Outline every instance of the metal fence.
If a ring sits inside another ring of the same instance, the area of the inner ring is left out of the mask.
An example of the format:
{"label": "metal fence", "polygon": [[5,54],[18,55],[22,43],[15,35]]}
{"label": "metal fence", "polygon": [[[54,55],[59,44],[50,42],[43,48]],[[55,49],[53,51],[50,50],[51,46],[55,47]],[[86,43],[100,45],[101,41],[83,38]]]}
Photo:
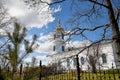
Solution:
{"label": "metal fence", "polygon": [[[114,68],[113,63],[112,65],[111,63],[112,67],[111,69],[104,70],[100,68],[102,67],[100,67],[95,71],[97,72],[92,72],[90,68],[88,66],[88,69],[83,71],[80,66],[79,63],[79,59],[77,55],[76,58],[76,64],[77,64],[75,68],[73,69],[66,69],[63,67],[61,67],[59,62],[52,65],[46,66],[42,65],[42,61],[40,61],[40,63],[38,67],[23,67],[21,63],[21,67],[20,65],[19,69],[16,74],[16,76],[20,76],[21,79],[19,80],[120,80],[120,69]],[[9,67],[7,71],[8,74],[10,70],[9,71]],[[119,65],[118,67],[120,67]],[[0,70],[1,72],[1,68]]]}
{"label": "metal fence", "polygon": [[[104,70],[100,67],[95,71],[97,72],[92,72],[90,68],[88,66],[88,69],[83,71],[80,66],[79,63],[79,58],[77,54],[76,56],[76,64],[77,64],[75,69],[66,69],[62,67],[60,67],[60,63],[56,64],[53,65],[53,66],[45,68],[44,66],[41,66],[42,68],[40,80],[120,80],[120,69],[118,69],[111,64],[112,68]],[[119,67],[120,67],[120,66],[116,66]]]}

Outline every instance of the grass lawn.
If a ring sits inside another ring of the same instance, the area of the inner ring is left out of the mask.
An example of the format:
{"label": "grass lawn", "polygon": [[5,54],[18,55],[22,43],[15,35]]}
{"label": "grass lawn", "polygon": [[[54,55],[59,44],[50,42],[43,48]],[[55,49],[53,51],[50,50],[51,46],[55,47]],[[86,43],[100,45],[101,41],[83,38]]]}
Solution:
{"label": "grass lawn", "polygon": [[[119,73],[116,71],[112,72],[114,71],[99,71],[101,72],[97,72],[97,74],[96,74],[89,72],[84,72],[80,73],[80,80],[120,80],[120,73]],[[77,73],[73,72],[75,73],[70,73],[58,74],[44,77],[42,77],[42,80],[77,80]]]}

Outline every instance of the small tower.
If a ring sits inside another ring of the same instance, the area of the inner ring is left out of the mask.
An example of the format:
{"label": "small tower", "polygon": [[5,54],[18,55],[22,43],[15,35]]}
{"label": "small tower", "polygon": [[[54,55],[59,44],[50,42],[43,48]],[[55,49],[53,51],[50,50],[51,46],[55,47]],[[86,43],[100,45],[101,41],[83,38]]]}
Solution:
{"label": "small tower", "polygon": [[64,30],[65,29],[61,28],[60,24],[60,20],[59,19],[57,27],[55,28],[53,34],[54,40],[53,41],[54,43],[53,48],[53,52],[57,53],[61,53],[64,52],[65,48],[64,47]]}

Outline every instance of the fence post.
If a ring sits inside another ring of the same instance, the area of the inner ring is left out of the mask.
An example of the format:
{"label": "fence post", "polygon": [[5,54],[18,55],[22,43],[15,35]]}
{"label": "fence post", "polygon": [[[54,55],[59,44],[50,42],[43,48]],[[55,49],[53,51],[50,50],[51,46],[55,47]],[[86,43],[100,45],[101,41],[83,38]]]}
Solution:
{"label": "fence post", "polygon": [[77,66],[76,64],[77,72],[77,76],[78,80],[80,80],[80,71],[79,62],[79,58],[77,54],[76,56],[76,60]]}
{"label": "fence post", "polygon": [[41,76],[42,66],[42,62],[41,59],[39,65],[40,71],[39,76],[39,80],[41,80]]}
{"label": "fence post", "polygon": [[2,70],[0,65],[0,67],[0,74],[1,72]]}
{"label": "fence post", "polygon": [[8,65],[7,70],[8,74],[10,70],[10,69]]}
{"label": "fence post", "polygon": [[19,75],[20,73],[20,79],[22,75],[22,70],[23,66],[21,63],[20,67],[20,71]]}
{"label": "fence post", "polygon": [[112,69],[114,80],[116,80],[114,70],[113,62],[112,64]]}

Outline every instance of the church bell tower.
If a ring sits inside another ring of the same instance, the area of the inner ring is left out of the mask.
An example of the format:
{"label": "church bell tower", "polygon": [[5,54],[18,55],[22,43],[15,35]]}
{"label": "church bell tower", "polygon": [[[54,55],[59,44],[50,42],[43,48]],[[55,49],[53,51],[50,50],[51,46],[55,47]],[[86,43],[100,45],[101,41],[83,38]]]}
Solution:
{"label": "church bell tower", "polygon": [[61,53],[65,51],[65,47],[63,46],[65,46],[64,42],[65,44],[64,39],[64,30],[65,29],[61,28],[60,24],[60,20],[59,19],[57,26],[54,30],[53,35],[54,39],[53,40],[54,45],[53,46],[53,52],[57,53]]}

